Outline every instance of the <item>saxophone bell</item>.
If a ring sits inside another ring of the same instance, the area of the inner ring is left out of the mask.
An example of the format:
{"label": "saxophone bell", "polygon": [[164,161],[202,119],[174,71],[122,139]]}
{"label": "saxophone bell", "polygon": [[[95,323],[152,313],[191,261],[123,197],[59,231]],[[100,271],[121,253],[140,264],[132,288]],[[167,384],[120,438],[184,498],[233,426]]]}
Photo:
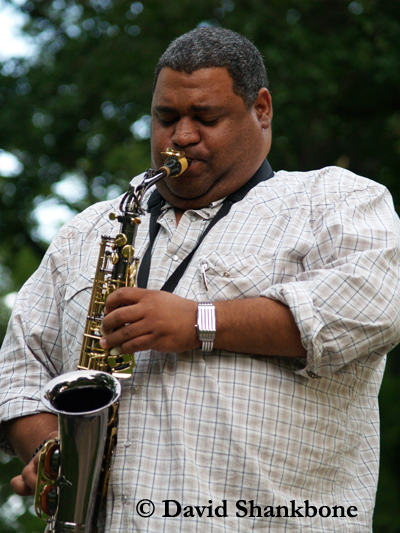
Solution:
{"label": "saxophone bell", "polygon": [[96,371],[75,371],[56,377],[47,384],[42,392],[42,402],[52,412],[58,415],[59,439],[48,441],[42,449],[39,460],[35,504],[36,513],[42,518],[43,513],[48,515],[49,532],[54,533],[68,532],[89,533],[92,529],[92,521],[96,516],[102,495],[97,493],[102,484],[100,479],[109,476],[110,463],[102,469],[104,451],[107,446],[109,424],[113,422],[114,407],[121,393],[121,386],[118,380],[107,373]]}

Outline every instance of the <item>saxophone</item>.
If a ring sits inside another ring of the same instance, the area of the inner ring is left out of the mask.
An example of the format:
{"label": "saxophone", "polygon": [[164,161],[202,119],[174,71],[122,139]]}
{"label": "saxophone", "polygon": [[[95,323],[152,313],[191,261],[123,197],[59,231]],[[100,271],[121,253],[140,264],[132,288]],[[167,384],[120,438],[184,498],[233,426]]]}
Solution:
{"label": "saxophone", "polygon": [[99,341],[102,335],[100,331],[105,302],[109,294],[121,287],[135,287],[139,263],[139,259],[135,257],[134,243],[138,226],[141,222],[140,216],[143,212],[141,205],[144,194],[148,188],[161,179],[170,176],[178,176],[188,168],[189,161],[184,157],[184,153],[168,149],[161,154],[168,156],[163,166],[156,172],[148,170],[142,183],[136,189],[131,186],[121,201],[120,209],[123,214],[118,216],[111,212],[109,216],[112,221],[116,219],[121,223],[120,231],[116,237],[102,236],[96,272],[82,346],[78,369],[98,370],[111,373],[115,377],[123,379],[131,376],[135,363],[134,354],[113,355],[113,351],[100,348]]}
{"label": "saxophone", "polygon": [[137,230],[144,212],[141,206],[144,194],[153,184],[166,177],[176,177],[185,171],[190,163],[183,152],[177,152],[168,148],[163,154],[167,157],[164,163],[158,170],[148,169],[142,183],[136,187],[131,186],[123,197],[120,206],[121,215],[109,214],[110,219],[120,222],[120,230],[116,237],[102,236],[94,280],[77,371],[61,375],[50,381],[42,391],[41,398],[45,407],[58,416],[59,437],[45,443],[40,452],[35,497],[35,510],[37,515],[49,522],[46,531],[53,533],[90,533],[96,531],[97,516],[105,502],[113,452],[117,439],[118,403],[121,392],[120,380],[131,377],[135,363],[134,354],[114,354],[112,350],[104,350],[99,344],[106,300],[109,294],[121,287],[135,287],[139,262],[134,249]]}

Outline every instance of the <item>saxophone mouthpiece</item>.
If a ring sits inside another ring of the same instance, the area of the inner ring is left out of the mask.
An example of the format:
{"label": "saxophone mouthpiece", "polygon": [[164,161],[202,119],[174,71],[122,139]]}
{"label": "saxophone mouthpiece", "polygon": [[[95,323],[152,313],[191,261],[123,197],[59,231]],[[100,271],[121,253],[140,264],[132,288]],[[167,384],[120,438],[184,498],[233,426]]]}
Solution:
{"label": "saxophone mouthpiece", "polygon": [[166,172],[166,175],[163,177],[176,177],[183,173],[186,169],[190,166],[191,160],[185,157],[185,152],[181,151],[177,151],[167,148],[166,152],[160,152],[167,157],[163,166],[161,166],[159,170],[162,171],[162,170]]}

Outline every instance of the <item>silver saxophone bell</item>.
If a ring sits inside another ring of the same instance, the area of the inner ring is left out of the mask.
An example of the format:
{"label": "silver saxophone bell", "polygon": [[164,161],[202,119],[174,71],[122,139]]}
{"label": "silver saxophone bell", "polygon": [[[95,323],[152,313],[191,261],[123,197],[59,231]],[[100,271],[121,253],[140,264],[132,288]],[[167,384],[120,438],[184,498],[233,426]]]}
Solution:
{"label": "silver saxophone bell", "polygon": [[108,429],[115,405],[121,393],[121,386],[118,380],[108,373],[96,371],[75,371],[56,377],[47,384],[42,392],[42,401],[49,410],[58,415],[59,439],[48,441],[45,445],[40,456],[38,470],[38,486],[36,491],[35,506],[37,514],[41,515],[42,511],[49,516],[48,523],[49,531],[56,533],[72,532],[77,533],[89,533],[92,529],[92,519],[96,512],[97,492],[101,475],[109,475],[101,469],[104,451],[107,447]]}

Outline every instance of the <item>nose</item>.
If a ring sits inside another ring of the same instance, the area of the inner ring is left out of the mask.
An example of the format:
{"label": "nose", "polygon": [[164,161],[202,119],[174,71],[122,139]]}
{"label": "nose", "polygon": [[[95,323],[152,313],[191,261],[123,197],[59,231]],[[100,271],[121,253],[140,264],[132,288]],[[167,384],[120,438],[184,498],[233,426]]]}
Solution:
{"label": "nose", "polygon": [[172,138],[172,142],[177,146],[184,147],[189,145],[198,143],[200,140],[200,136],[198,128],[194,121],[187,117],[183,117],[178,121],[176,122]]}

